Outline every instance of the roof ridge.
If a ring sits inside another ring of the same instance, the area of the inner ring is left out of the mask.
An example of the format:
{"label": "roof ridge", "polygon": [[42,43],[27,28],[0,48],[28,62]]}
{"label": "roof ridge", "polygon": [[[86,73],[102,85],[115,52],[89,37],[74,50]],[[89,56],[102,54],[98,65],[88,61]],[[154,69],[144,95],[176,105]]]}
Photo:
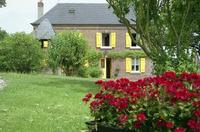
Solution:
{"label": "roof ridge", "polygon": [[[52,25],[59,24],[70,24],[74,25],[81,24],[90,24],[88,25],[95,24],[109,24],[114,25],[119,24],[121,25],[118,18],[113,14],[113,10],[112,8],[108,8],[109,6],[109,4],[105,3],[57,3],[55,6],[39,19],[35,21],[32,25],[38,25],[44,18],[48,18]],[[78,11],[72,15],[69,13],[69,9],[71,9],[72,8],[76,8],[74,9]],[[131,14],[131,12],[128,16],[128,18],[136,19],[134,14],[132,12],[132,17],[130,16]]]}
{"label": "roof ridge", "polygon": [[109,4],[105,2],[106,3],[80,3],[82,2],[78,3],[72,3],[68,2],[64,2],[62,3],[56,3],[59,4],[105,4],[109,5]]}

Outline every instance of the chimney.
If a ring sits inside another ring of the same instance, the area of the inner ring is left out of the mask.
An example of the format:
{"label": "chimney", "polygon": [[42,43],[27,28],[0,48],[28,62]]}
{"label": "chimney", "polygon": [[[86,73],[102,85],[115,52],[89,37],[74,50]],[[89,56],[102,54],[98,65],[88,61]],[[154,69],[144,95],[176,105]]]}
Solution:
{"label": "chimney", "polygon": [[38,3],[38,20],[42,15],[43,17],[44,7],[44,2],[43,4],[42,0],[40,0]]}

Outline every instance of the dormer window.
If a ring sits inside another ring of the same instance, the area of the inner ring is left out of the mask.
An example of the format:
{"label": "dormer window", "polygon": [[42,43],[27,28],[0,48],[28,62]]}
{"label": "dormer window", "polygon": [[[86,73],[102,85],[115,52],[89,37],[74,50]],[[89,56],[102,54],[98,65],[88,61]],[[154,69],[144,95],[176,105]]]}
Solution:
{"label": "dormer window", "polygon": [[68,13],[72,14],[76,14],[75,13],[76,10],[72,8],[73,9],[69,9],[68,12]]}

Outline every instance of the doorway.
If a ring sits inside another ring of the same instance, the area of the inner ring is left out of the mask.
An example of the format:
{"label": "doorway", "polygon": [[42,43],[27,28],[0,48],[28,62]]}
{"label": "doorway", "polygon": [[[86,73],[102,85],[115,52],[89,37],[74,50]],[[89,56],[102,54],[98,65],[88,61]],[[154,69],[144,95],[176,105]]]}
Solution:
{"label": "doorway", "polygon": [[106,78],[109,78],[107,79],[111,78],[111,65],[112,67],[111,62],[111,58],[106,58]]}

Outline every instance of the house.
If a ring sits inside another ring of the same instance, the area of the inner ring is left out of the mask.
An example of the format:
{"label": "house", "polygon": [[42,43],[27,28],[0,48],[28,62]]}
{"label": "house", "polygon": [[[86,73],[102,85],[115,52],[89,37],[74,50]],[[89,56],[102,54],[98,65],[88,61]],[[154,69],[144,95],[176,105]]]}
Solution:
{"label": "house", "polygon": [[[124,77],[128,77],[135,80],[141,78],[151,75],[152,71],[152,64],[150,59],[144,55],[137,55],[138,52],[142,52],[141,48],[137,44],[132,42],[126,28],[120,23],[118,18],[113,14],[113,10],[110,8],[108,8],[108,4],[82,3],[59,3],[53,7],[50,11],[43,15],[43,4],[41,0],[38,4],[38,20],[32,23],[33,27],[36,32],[36,36],[43,42],[42,44],[44,48],[48,48],[47,43],[50,38],[41,37],[41,34],[50,34],[47,36],[51,37],[55,32],[59,32],[67,30],[74,30],[79,31],[86,36],[91,47],[92,48],[97,51],[103,52],[103,57],[99,61],[99,66],[103,72],[102,78]],[[128,54],[127,56],[119,58],[109,56],[110,53],[124,54]],[[45,22],[48,26],[44,29],[50,29],[50,31],[41,29],[41,27],[45,27]],[[130,13],[128,17],[135,19],[134,14]],[[133,37],[136,37],[136,33],[133,31]],[[44,33],[40,32],[44,31]]]}

